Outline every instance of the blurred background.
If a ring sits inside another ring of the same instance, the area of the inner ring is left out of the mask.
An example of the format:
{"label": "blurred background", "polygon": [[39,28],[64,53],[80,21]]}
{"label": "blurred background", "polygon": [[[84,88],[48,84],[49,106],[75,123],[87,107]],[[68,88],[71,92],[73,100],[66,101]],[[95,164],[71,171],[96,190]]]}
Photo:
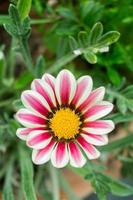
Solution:
{"label": "blurred background", "polygon": [[[106,98],[115,104],[114,112],[109,118],[115,121],[116,125],[115,131],[110,134],[110,142],[114,145],[102,149],[103,155],[97,164],[102,166],[107,174],[123,182],[133,186],[133,0],[112,0],[108,1],[104,0],[51,0],[47,1],[41,0],[33,0],[31,5],[30,14],[31,34],[28,40],[32,63],[37,77],[41,77],[46,71],[55,75],[63,68],[69,69],[74,73],[77,78],[82,75],[87,74],[91,75],[94,81],[94,88],[102,85],[107,88]],[[20,144],[24,150],[26,145],[17,139],[15,133],[19,125],[14,119],[14,114],[21,106],[19,99],[22,91],[30,87],[30,84],[34,77],[32,73],[28,70],[27,62],[17,50],[18,46],[16,39],[8,34],[3,25],[9,22],[8,8],[10,3],[17,5],[18,1],[14,0],[10,1],[6,0],[0,0],[0,184],[1,200],[3,192],[9,187],[14,194],[16,199],[23,200],[22,192],[20,188],[21,184],[21,171],[19,163],[19,154],[17,149]],[[71,51],[69,37],[72,36],[76,41],[80,30],[89,33],[92,27],[96,22],[102,22],[104,29],[104,33],[113,30],[120,32],[120,39],[114,44],[109,47],[109,52],[97,53],[97,63],[91,64],[83,55],[72,58],[70,56]],[[60,200],[77,199],[83,199],[90,200],[97,199],[96,195],[91,195],[94,190],[88,181],[84,179],[68,168],[61,171],[64,180],[63,188],[60,187]],[[45,167],[42,166],[38,168],[34,167],[34,171],[35,175],[34,179],[35,187],[39,199],[52,199],[51,195],[52,191],[49,179],[49,173]],[[109,194],[108,199],[113,200],[117,199],[124,200],[128,200],[133,199],[133,194],[126,192],[123,195],[122,190],[117,193],[122,193],[121,197],[116,197]],[[68,195],[70,187],[73,193]],[[28,150],[28,158],[30,159],[30,153]],[[8,200],[4,195],[3,199]],[[7,193],[9,200],[11,199]]]}

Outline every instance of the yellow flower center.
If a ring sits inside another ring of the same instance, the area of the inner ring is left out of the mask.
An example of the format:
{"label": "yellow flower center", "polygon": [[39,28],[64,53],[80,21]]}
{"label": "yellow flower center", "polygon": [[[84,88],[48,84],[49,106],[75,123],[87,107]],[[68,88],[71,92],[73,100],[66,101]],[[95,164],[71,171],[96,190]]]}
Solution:
{"label": "yellow flower center", "polygon": [[72,110],[68,108],[61,108],[60,110],[56,111],[56,112],[50,120],[50,127],[55,136],[59,137],[57,138],[59,139],[63,138],[64,139],[70,139],[75,137],[79,132],[80,126],[82,122],[80,121],[80,117]]}

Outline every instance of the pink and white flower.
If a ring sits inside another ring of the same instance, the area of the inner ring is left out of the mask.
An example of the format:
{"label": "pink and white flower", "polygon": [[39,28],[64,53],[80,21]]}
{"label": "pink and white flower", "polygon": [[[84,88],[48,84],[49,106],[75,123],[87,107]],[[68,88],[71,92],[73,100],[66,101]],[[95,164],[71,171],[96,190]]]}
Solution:
{"label": "pink and white flower", "polygon": [[108,144],[108,139],[107,134],[114,129],[114,123],[110,120],[100,119],[112,111],[113,105],[107,101],[103,101],[105,91],[105,87],[100,87],[92,91],[92,80],[90,76],[83,76],[76,80],[72,73],[67,70],[62,70],[56,78],[49,74],[44,74],[42,79],[35,79],[31,85],[31,90],[23,91],[21,98],[23,104],[25,108],[19,110],[16,114],[16,119],[26,128],[19,128],[17,131],[17,135],[20,139],[25,140],[27,145],[33,149],[32,159],[35,164],[43,164],[47,162],[51,159],[53,166],[60,168],[65,167],[70,162],[71,165],[75,167],[83,167],[88,159],[95,159],[100,156],[100,152],[94,147]]}

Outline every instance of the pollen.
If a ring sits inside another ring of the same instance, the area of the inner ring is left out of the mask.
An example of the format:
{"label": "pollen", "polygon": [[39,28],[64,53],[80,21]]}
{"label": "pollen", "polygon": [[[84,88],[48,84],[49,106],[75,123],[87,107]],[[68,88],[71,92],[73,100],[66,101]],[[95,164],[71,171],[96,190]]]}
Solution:
{"label": "pollen", "polygon": [[79,134],[80,126],[82,122],[81,123],[80,118],[74,111],[69,108],[61,108],[60,110],[56,111],[56,113],[54,114],[52,119],[50,119],[50,127],[55,136],[59,138],[57,139],[71,139],[75,138],[76,135]]}

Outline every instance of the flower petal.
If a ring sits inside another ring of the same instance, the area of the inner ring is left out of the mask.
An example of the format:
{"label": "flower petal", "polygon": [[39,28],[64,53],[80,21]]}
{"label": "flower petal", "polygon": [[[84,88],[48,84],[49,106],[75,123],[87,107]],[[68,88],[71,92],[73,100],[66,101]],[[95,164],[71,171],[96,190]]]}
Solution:
{"label": "flower petal", "polygon": [[21,99],[24,105],[27,109],[29,109],[34,112],[44,117],[45,115],[45,118],[50,110],[51,112],[51,110],[47,102],[38,92],[30,90],[26,90],[28,91],[24,91],[21,96]]}
{"label": "flower petal", "polygon": [[81,135],[88,143],[98,146],[106,145],[108,142],[108,137],[105,135],[96,135],[83,132]]}
{"label": "flower petal", "polygon": [[83,131],[84,129],[84,131],[92,134],[101,135],[106,134],[112,131],[114,128],[115,127],[113,121],[109,120],[99,120],[95,121],[89,121],[84,123]]}
{"label": "flower petal", "polygon": [[51,87],[53,90],[54,92],[55,84],[55,77],[50,74],[46,73],[42,76],[42,79],[48,83]]}
{"label": "flower petal", "polygon": [[85,165],[86,161],[85,157],[83,155],[80,150],[80,149],[77,144],[73,142],[69,142],[68,144],[69,154],[70,160],[70,164],[74,167],[83,167]]}
{"label": "flower petal", "polygon": [[80,106],[89,96],[92,89],[92,83],[93,85],[92,78],[89,76],[82,76],[82,77],[78,79],[77,83],[77,87],[76,92],[74,98],[72,102],[73,105],[76,105],[76,108]]}
{"label": "flower petal", "polygon": [[52,151],[56,143],[54,140],[51,140],[50,142],[45,148],[37,150],[38,149],[34,149],[32,153],[32,159],[34,163],[38,165],[43,164],[49,161],[51,156]]}
{"label": "flower petal", "polygon": [[27,138],[27,142],[26,140],[27,146],[28,146],[35,149],[42,149],[46,147],[49,143],[52,137],[50,133],[48,131],[42,130],[35,130],[31,132],[30,133]]}
{"label": "flower petal", "polygon": [[26,109],[21,109],[16,113],[15,117],[19,123],[20,123],[24,126],[29,127],[27,128],[40,127],[45,127],[46,125],[46,121],[45,119],[41,117],[36,115],[30,111]]}
{"label": "flower petal", "polygon": [[76,81],[73,75],[70,71],[66,70],[62,70],[58,75],[56,79],[55,87],[55,91],[57,99],[60,105],[65,104],[69,104],[72,100],[75,94],[76,90]]}
{"label": "flower petal", "polygon": [[32,89],[36,91],[44,97],[44,98],[48,103],[51,108],[55,107],[56,106],[56,102],[55,97],[53,90],[49,84],[43,80],[41,79],[36,79],[32,82],[31,87]]}
{"label": "flower petal", "polygon": [[77,140],[79,144],[86,154],[89,160],[90,159],[95,159],[99,157],[100,156],[100,152],[92,145],[86,141],[83,137],[81,137],[81,136],[77,138]]}
{"label": "flower petal", "polygon": [[65,167],[68,163],[69,161],[69,157],[68,153],[67,144],[64,142],[59,142],[54,149],[51,155],[51,161],[54,167],[61,168]]}
{"label": "flower petal", "polygon": [[26,140],[29,133],[34,130],[44,130],[44,128],[40,128],[36,127],[38,128],[18,128],[16,132],[16,134],[20,139],[25,140]]}
{"label": "flower petal", "polygon": [[104,87],[100,87],[96,89],[91,92],[89,96],[84,100],[86,101],[82,101],[84,102],[79,106],[79,110],[83,111],[82,112],[86,110],[87,109],[88,109],[93,106],[99,102],[103,100],[105,92],[105,88]]}
{"label": "flower petal", "polygon": [[105,116],[111,112],[113,108],[113,104],[109,102],[105,101],[103,101],[90,108],[84,113],[85,122],[88,121],[93,121]]}

